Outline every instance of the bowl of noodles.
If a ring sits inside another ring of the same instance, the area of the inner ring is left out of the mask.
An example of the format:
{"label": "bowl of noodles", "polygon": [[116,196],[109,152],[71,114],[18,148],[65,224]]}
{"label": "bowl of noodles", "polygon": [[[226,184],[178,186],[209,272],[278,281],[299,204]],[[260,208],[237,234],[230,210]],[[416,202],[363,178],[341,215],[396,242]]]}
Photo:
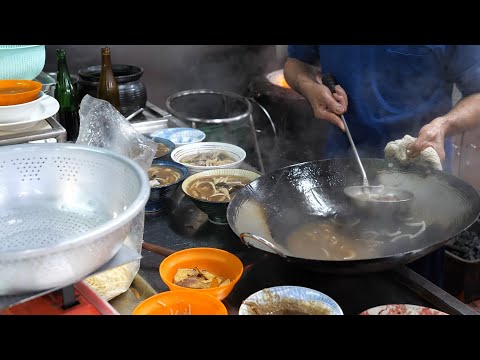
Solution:
{"label": "bowl of noodles", "polygon": [[218,142],[201,142],[182,146],[172,151],[171,156],[172,160],[186,167],[191,175],[204,171],[217,169],[238,168],[246,158],[246,152],[241,148],[233,144]]}
{"label": "bowl of noodles", "polygon": [[166,209],[168,204],[168,200],[173,192],[177,189],[180,184],[188,175],[188,169],[182,165],[169,160],[154,159],[151,166],[148,171],[149,182],[150,186],[150,196],[145,207],[145,212],[157,212]]}
{"label": "bowl of noodles", "polygon": [[154,156],[154,159],[163,159],[167,161],[168,157],[175,148],[175,144],[169,140],[167,139],[161,138],[157,136],[147,136],[148,138],[157,144],[157,148],[156,152]]}
{"label": "bowl of noodles", "polygon": [[220,169],[204,171],[187,177],[182,184],[182,190],[193,202],[199,209],[208,215],[208,220],[212,223],[222,225],[228,224],[226,216],[226,210],[236,191],[241,189],[262,175],[253,171],[242,169],[233,169],[227,168],[225,169]]}

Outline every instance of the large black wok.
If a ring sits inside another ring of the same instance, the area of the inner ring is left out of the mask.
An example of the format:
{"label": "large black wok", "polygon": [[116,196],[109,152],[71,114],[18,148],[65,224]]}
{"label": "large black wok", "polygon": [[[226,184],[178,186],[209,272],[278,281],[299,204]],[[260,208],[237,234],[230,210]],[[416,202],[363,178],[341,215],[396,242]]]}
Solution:
{"label": "large black wok", "polygon": [[[433,251],[470,226],[480,215],[480,196],[474,188],[452,175],[428,168],[413,166],[403,169],[382,159],[362,159],[367,175],[373,185],[383,184],[412,192],[415,196],[407,213],[398,214],[380,211],[372,212],[357,208],[343,193],[345,186],[361,184],[362,180],[354,159],[329,159],[298,164],[276,170],[259,178],[236,193],[227,210],[228,223],[245,244],[271,253],[275,253],[289,260],[303,264],[314,270],[338,273],[353,273],[384,270],[411,262]],[[315,235],[308,234],[308,240],[299,229],[309,223],[318,230]]]}

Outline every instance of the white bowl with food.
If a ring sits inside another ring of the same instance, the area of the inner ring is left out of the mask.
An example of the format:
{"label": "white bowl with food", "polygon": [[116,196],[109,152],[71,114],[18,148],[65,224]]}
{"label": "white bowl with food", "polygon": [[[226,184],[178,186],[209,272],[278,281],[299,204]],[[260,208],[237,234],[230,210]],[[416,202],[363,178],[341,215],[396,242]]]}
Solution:
{"label": "white bowl with food", "polygon": [[327,295],[317,290],[299,286],[276,286],[261,290],[251,295],[243,301],[239,309],[239,315],[343,315],[343,311],[335,301]]}
{"label": "white bowl with food", "polygon": [[261,176],[258,172],[242,169],[228,169],[218,169],[201,172],[187,177],[182,184],[182,190],[192,201],[199,209],[208,215],[208,220],[214,224],[227,225],[226,211],[228,206],[236,191],[241,189]]}
{"label": "white bowl with food", "polygon": [[171,156],[172,160],[186,167],[191,175],[204,171],[217,169],[232,168],[238,168],[242,164],[246,157],[246,152],[241,148],[233,144],[218,142],[203,142],[200,143],[185,145],[172,151]]}

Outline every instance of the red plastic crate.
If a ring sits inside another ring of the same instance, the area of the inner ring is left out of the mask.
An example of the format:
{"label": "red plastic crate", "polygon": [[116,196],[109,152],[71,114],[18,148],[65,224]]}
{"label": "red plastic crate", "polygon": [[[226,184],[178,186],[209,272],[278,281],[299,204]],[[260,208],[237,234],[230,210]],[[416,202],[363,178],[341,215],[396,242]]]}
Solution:
{"label": "red plastic crate", "polygon": [[4,310],[0,311],[0,315],[119,315],[119,313],[107,302],[101,298],[91,289],[85,283],[81,282],[74,285],[75,300],[79,303],[67,309],[63,309],[63,297],[61,291],[56,291],[51,293],[24,303],[16,305]]}

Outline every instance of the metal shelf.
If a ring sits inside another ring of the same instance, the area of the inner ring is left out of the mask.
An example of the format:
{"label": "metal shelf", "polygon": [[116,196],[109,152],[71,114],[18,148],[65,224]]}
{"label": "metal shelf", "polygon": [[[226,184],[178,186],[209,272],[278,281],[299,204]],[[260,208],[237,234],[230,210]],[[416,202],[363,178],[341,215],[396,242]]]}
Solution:
{"label": "metal shelf", "polygon": [[19,132],[0,133],[0,146],[5,145],[20,144],[35,141],[39,141],[53,139],[57,142],[66,142],[66,130],[58,123],[54,117],[50,117],[29,128],[26,129]]}

